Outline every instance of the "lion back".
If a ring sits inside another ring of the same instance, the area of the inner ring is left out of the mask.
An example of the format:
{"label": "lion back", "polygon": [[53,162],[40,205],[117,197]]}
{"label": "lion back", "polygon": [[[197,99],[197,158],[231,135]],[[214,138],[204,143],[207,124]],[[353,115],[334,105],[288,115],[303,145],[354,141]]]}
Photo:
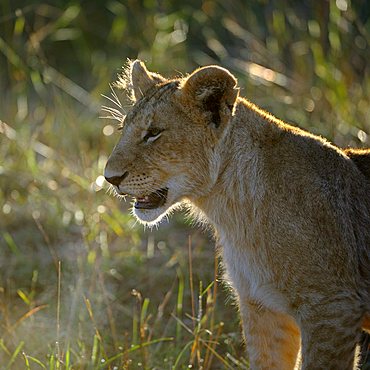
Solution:
{"label": "lion back", "polygon": [[349,148],[344,150],[344,152],[356,165],[359,169],[366,177],[370,182],[370,149],[357,149]]}

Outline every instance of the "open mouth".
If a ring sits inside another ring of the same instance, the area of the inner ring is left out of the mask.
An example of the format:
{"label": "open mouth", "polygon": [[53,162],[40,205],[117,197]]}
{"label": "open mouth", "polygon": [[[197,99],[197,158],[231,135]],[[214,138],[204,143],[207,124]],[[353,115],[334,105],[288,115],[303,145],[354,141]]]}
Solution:
{"label": "open mouth", "polygon": [[166,201],[167,198],[168,188],[162,188],[143,197],[137,198],[135,204],[134,202],[134,207],[137,209],[155,209],[160,207],[164,205]]}

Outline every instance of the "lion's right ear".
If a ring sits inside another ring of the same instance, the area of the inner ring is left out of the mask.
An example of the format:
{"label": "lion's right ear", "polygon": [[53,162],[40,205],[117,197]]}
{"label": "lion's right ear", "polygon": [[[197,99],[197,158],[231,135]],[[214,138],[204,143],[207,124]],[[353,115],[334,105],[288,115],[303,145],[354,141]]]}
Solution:
{"label": "lion's right ear", "polygon": [[166,81],[163,77],[158,74],[154,73],[148,71],[144,63],[139,60],[135,60],[131,65],[130,70],[130,80],[134,95],[135,100],[139,100],[141,97],[145,96],[148,91],[157,84]]}
{"label": "lion's right ear", "polygon": [[195,71],[183,82],[181,92],[182,99],[190,106],[195,104],[199,109],[205,113],[208,118],[209,123],[212,123],[217,128],[229,119],[232,115],[234,110],[234,106],[239,94],[239,90],[236,78],[226,69],[216,66],[206,66]]}

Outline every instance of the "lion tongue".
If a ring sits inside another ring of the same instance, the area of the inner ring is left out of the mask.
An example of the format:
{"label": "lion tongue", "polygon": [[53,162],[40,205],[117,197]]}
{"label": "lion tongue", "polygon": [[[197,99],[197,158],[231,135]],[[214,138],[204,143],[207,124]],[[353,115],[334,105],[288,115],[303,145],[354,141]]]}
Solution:
{"label": "lion tongue", "polygon": [[135,208],[140,209],[154,209],[159,207],[163,205],[166,201],[167,189],[162,189],[145,196],[137,198],[135,204],[134,203]]}

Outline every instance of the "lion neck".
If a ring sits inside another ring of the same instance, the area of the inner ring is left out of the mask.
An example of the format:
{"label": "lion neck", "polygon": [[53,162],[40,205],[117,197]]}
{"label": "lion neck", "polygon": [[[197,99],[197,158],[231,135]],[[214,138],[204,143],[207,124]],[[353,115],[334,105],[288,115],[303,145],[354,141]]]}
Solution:
{"label": "lion neck", "polygon": [[243,99],[239,99],[234,116],[230,123],[228,130],[216,154],[221,163],[218,167],[218,176],[211,190],[204,196],[191,202],[196,207],[195,214],[203,221],[210,223],[217,230],[217,234],[229,235],[229,239],[241,234],[241,230],[248,230],[257,220],[259,207],[265,196],[263,162],[263,145],[266,144],[266,139],[275,141],[281,134],[280,121],[271,116],[267,116],[254,105]]}

